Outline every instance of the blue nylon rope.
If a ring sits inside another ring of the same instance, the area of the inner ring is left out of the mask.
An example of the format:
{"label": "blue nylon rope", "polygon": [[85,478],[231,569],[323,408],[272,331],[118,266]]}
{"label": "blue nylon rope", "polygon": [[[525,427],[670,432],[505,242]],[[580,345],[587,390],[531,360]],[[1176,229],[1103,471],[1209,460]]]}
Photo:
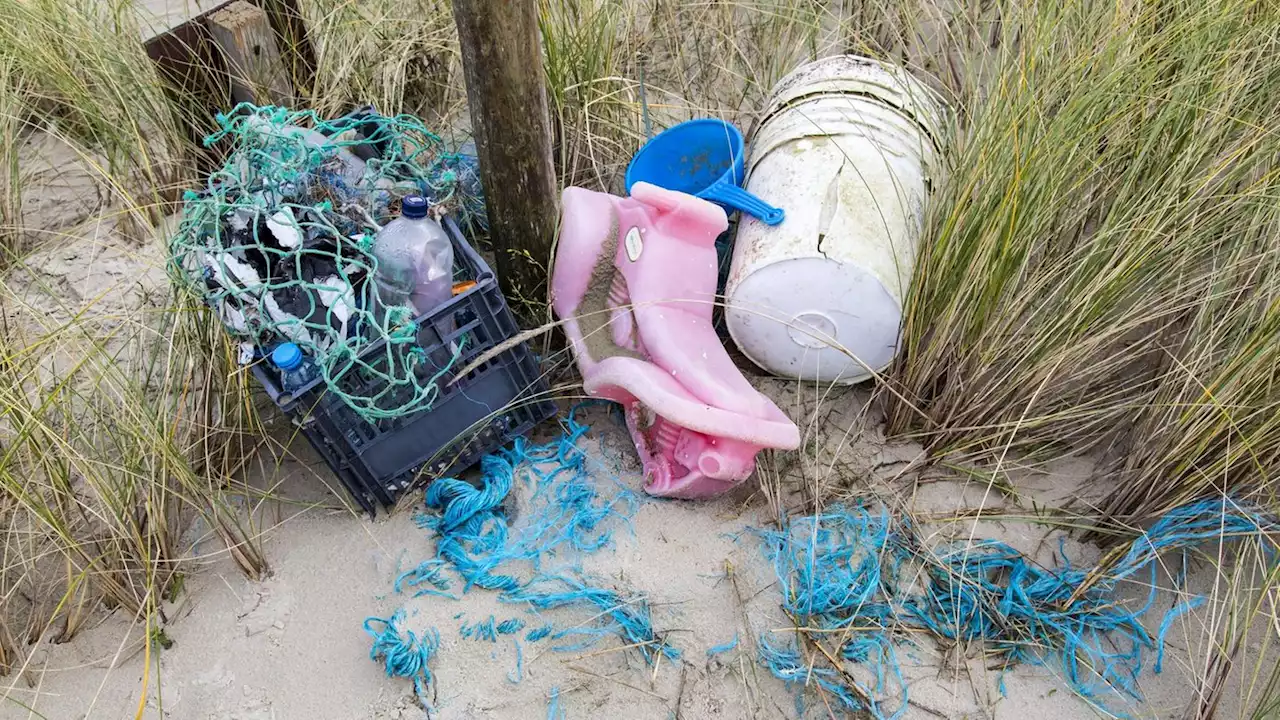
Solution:
{"label": "blue nylon rope", "polygon": [[547,720],[565,720],[566,714],[560,704],[560,691],[558,686],[551,689],[548,703]]}
{"label": "blue nylon rope", "polygon": [[553,625],[548,624],[529,631],[525,637],[526,641],[531,642],[535,642],[544,639],[553,632]]}
{"label": "blue nylon rope", "polygon": [[[1276,531],[1280,526],[1257,506],[1212,499],[1184,505],[1167,513],[1131,544],[1116,563],[1104,569],[1072,567],[1064,556],[1058,569],[1042,568],[1005,543],[993,541],[945,546],[924,554],[906,522],[892,520],[885,508],[833,506],[820,515],[795,519],[781,529],[758,532],[783,590],[783,606],[804,625],[847,631],[839,655],[874,672],[876,681],[853,695],[844,696],[825,685],[838,681],[832,674],[815,675],[819,686],[877,718],[898,718],[906,710],[908,693],[895,652],[894,628],[923,629],[940,638],[965,641],[982,640],[1003,653],[1010,663],[1057,661],[1073,691],[1119,718],[1124,715],[1106,705],[1118,695],[1141,699],[1136,683],[1148,651],[1156,651],[1155,671],[1161,670],[1165,636],[1176,618],[1205,602],[1195,597],[1168,610],[1154,639],[1140,621],[1156,600],[1157,556],[1208,542]],[[779,679],[793,683],[798,654],[762,641],[759,660]],[[1118,599],[1119,584],[1144,572],[1151,589],[1140,608],[1128,608]],[[924,564],[927,581],[915,589],[901,577],[904,563]]]}
{"label": "blue nylon rope", "polygon": [[[672,660],[680,658],[680,651],[659,638],[652,627],[649,606],[642,597],[624,599],[613,591],[587,585],[578,579],[565,575],[540,577],[518,590],[505,594],[502,599],[508,602],[524,603],[539,610],[569,606],[592,605],[613,621],[610,627],[595,629],[574,628],[556,634],[557,638],[572,635],[597,636],[603,632],[612,631],[621,636],[626,645],[634,645],[650,664],[656,661],[658,652]],[[541,589],[548,585],[559,585],[568,589],[557,592]]]}
{"label": "blue nylon rope", "polygon": [[[565,421],[565,433],[557,440],[538,446],[518,438],[510,447],[485,457],[480,464],[483,477],[481,487],[453,478],[437,479],[425,493],[425,504],[437,514],[416,518],[419,526],[433,530],[437,537],[437,557],[402,575],[406,585],[420,576],[433,577],[434,563],[447,564],[464,579],[464,593],[475,586],[500,592],[500,599],[538,609],[578,607],[599,617],[592,627],[577,627],[553,635],[551,626],[530,631],[526,641],[577,636],[588,646],[608,634],[616,634],[652,664],[659,653],[673,660],[680,654],[653,630],[648,602],[591,584],[565,568],[552,575],[541,570],[542,559],[565,547],[585,554],[605,548],[612,540],[613,524],[629,525],[640,504],[638,496],[615,479],[612,494],[587,471],[587,454],[577,445],[589,428],[576,420],[576,406]],[[502,506],[520,477],[531,490],[530,501],[533,507],[522,515],[523,526],[512,529]],[[518,633],[525,623],[513,618],[493,629],[493,635]],[[464,636],[490,639],[491,624],[463,627]],[[520,573],[520,565],[527,563],[533,573]]]}
{"label": "blue nylon rope", "polygon": [[516,666],[513,671],[508,673],[508,680],[514,684],[520,683],[523,679],[523,657],[522,648],[518,638],[514,639],[517,658],[516,662]]}
{"label": "blue nylon rope", "polygon": [[733,639],[725,643],[711,647],[706,652],[708,659],[731,651],[737,647],[739,643],[739,637],[736,632]]}
{"label": "blue nylon rope", "polygon": [[495,618],[491,615],[487,620],[470,624],[464,623],[460,626],[459,633],[461,637],[471,639],[482,640],[486,640],[497,643],[497,631],[495,627]]}
{"label": "blue nylon rope", "polygon": [[420,637],[413,632],[401,629],[406,615],[403,610],[397,610],[389,619],[370,617],[364,621],[364,630],[373,640],[369,658],[375,661],[382,660],[387,676],[409,678],[413,680],[416,695],[424,707],[428,707],[426,690],[433,680],[429,666],[430,660],[439,648],[439,633],[433,628]]}
{"label": "blue nylon rope", "polygon": [[525,627],[525,622],[517,618],[511,618],[500,623],[496,629],[499,634],[509,635],[517,633]]}

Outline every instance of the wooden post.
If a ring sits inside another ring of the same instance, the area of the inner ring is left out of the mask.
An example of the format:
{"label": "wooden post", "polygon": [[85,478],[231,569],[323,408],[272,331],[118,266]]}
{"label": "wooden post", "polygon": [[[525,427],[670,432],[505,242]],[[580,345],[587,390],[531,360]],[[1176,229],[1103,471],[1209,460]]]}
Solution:
{"label": "wooden post", "polygon": [[239,0],[213,13],[208,17],[207,26],[212,36],[225,55],[231,80],[231,94],[233,102],[253,102],[257,104],[271,104],[290,105],[293,97],[293,89],[266,12],[261,8],[245,0]]}
{"label": "wooden post", "polygon": [[280,47],[293,88],[311,88],[314,82],[317,65],[313,47],[311,46],[303,16],[297,0],[258,0],[258,4],[264,9],[274,29],[277,42]]}
{"label": "wooden post", "polygon": [[542,304],[545,300],[556,219],[556,184],[553,168],[548,103],[544,82],[536,0],[453,0],[453,11],[458,30],[465,79],[492,239],[496,250],[501,286],[510,301]]}

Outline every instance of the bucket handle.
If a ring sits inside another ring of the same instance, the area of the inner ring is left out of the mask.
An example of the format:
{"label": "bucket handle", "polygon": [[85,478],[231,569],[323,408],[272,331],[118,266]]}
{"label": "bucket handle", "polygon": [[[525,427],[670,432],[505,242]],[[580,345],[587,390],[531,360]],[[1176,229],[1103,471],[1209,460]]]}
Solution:
{"label": "bucket handle", "polygon": [[780,224],[785,219],[785,212],[781,209],[768,204],[756,196],[736,186],[726,182],[721,181],[715,183],[698,195],[704,199],[724,205],[751,215],[767,225],[772,226]]}

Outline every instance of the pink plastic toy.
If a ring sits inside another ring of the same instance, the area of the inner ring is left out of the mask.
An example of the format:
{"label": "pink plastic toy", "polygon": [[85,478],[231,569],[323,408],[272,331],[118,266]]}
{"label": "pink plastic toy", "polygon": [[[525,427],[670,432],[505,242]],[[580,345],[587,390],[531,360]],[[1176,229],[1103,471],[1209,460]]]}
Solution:
{"label": "pink plastic toy", "polygon": [[717,273],[715,239],[728,226],[724,211],[708,201],[641,182],[634,185],[630,199],[573,187],[564,190],[561,229],[552,281],[554,309],[564,322],[588,394],[623,403],[629,429],[645,469],[647,492],[654,495],[687,498],[710,497],[731,488],[751,476],[756,453],[763,448],[792,449],[799,447],[799,430],[777,407],[748,383],[727,355],[711,324]]}

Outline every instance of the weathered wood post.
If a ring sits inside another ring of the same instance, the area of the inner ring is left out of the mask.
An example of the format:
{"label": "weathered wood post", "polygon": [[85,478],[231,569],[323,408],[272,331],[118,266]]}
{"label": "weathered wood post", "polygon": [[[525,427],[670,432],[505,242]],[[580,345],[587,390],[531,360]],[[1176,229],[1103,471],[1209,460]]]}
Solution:
{"label": "weathered wood post", "polygon": [[453,11],[458,30],[465,79],[493,243],[496,250],[501,285],[510,300],[542,304],[545,298],[556,218],[556,185],[554,176],[548,104],[545,88],[536,0],[453,0]]}
{"label": "weathered wood post", "polygon": [[229,4],[212,13],[208,19],[209,32],[225,54],[231,81],[231,95],[234,102],[254,102],[260,104],[292,104],[293,88],[267,14],[262,8],[245,0]]}

